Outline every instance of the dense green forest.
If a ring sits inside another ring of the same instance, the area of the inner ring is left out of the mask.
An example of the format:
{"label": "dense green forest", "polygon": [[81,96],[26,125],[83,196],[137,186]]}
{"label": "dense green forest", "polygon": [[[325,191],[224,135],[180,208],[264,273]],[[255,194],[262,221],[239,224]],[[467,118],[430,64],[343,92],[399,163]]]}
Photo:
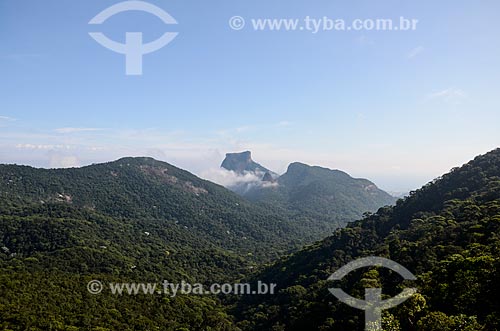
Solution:
{"label": "dense green forest", "polygon": [[[500,150],[495,150],[435,180],[393,206],[383,207],[314,244],[310,244],[321,230],[309,213],[302,224],[297,217],[272,206],[255,205],[219,186],[203,180],[165,163],[145,158],[126,158],[115,162],[76,169],[46,170],[10,165],[0,165],[0,327],[4,330],[244,330],[363,330],[364,313],[341,303],[329,293],[327,278],[340,267],[357,258],[374,255],[390,258],[406,267],[419,278],[412,284],[402,283],[400,277],[384,269],[366,268],[354,273],[338,284],[349,293],[362,298],[365,287],[383,287],[384,295],[392,296],[407,284],[416,286],[419,293],[400,306],[384,312],[384,331],[406,330],[500,330]],[[85,286],[92,278],[107,282],[160,282],[164,280],[210,283],[260,280],[278,285],[278,294],[271,296],[211,296],[181,295],[174,298],[162,295],[91,295]],[[302,250],[294,253],[294,247],[305,244]]]}
{"label": "dense green forest", "polygon": [[[238,326],[244,330],[361,330],[364,326],[364,313],[339,302],[327,289],[335,284],[325,281],[334,271],[357,258],[367,256],[380,256],[389,258],[405,266],[417,276],[416,286],[419,293],[403,304],[384,313],[384,330],[500,330],[500,148],[476,159],[417,190],[404,200],[399,200],[396,206],[381,208],[378,212],[337,231],[334,235],[285,258],[256,275],[255,279],[276,282],[280,288],[279,294],[274,296],[245,298],[234,306],[233,311],[239,318]],[[401,278],[380,268],[365,268],[345,279],[339,286],[362,299],[365,287],[379,287],[383,285],[384,293],[390,296],[401,291]]]}
{"label": "dense green forest", "polygon": [[36,169],[28,166],[0,165],[0,273],[2,280],[0,300],[1,325],[5,329],[61,330],[73,327],[90,330],[99,327],[112,329],[149,330],[154,326],[168,331],[184,327],[193,330],[225,330],[231,324],[217,297],[195,297],[170,299],[141,297],[121,299],[105,293],[96,299],[86,292],[86,283],[94,278],[106,282],[160,282],[165,279],[173,282],[210,283],[240,280],[255,268],[332,232],[335,226],[304,215],[297,216],[278,208],[256,205],[220,186],[201,179],[172,165],[149,158],[125,158],[114,162],[70,169]]}
{"label": "dense green forest", "polygon": [[211,283],[238,280],[253,268],[314,239],[326,229],[306,223],[298,223],[271,209],[258,207],[220,186],[200,179],[189,173],[165,163],[146,158],[126,158],[115,162],[74,169],[38,169],[22,166],[0,165],[0,317],[2,329],[64,330],[71,327],[92,330],[97,327],[126,330],[149,330],[154,326],[164,330],[176,330],[183,327],[193,330],[225,330],[229,320],[215,297],[153,298],[149,297],[119,298],[104,293],[96,299],[86,292],[86,283],[94,278],[106,282],[160,282],[165,279],[171,282]]}

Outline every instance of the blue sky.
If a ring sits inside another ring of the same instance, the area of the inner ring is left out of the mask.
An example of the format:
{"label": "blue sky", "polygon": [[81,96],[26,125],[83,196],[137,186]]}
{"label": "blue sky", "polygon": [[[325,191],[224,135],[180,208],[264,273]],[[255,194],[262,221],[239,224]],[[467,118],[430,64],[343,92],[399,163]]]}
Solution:
{"label": "blue sky", "polygon": [[[166,10],[179,24],[166,26],[157,18],[147,13],[127,12],[114,16],[97,28],[111,39],[123,42],[127,31],[143,32],[145,41],[153,41],[166,31],[179,32],[177,38],[161,50],[144,56],[143,76],[125,76],[125,57],[100,46],[87,34],[97,29],[87,24],[97,13],[120,1],[0,0],[0,162],[50,167],[78,166],[128,156],[149,155],[172,163],[208,178],[227,152],[250,149],[257,161],[278,172],[284,172],[288,163],[298,161],[344,170],[357,177],[367,177],[386,190],[399,191],[414,189],[454,167],[499,146],[500,100],[500,22],[497,18],[500,8],[499,1],[336,1],[196,1],[182,0],[148,1]],[[303,18],[307,16],[338,19],[397,18],[402,16],[419,20],[417,31],[321,31],[316,34],[306,31],[254,31],[249,21],[253,18]],[[235,14],[244,17],[248,24],[240,31],[233,31],[227,23]]]}

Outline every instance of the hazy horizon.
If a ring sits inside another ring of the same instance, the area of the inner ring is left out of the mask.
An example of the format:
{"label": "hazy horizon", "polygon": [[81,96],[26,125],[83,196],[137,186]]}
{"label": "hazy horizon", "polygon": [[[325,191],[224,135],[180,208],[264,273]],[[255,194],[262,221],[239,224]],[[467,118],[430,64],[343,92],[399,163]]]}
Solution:
{"label": "hazy horizon", "polygon": [[[199,160],[189,160],[175,159],[171,160],[165,155],[163,155],[159,152],[146,155],[136,154],[125,155],[112,157],[108,159],[90,160],[84,161],[73,158],[65,158],[56,153],[48,151],[49,159],[48,163],[24,162],[0,162],[4,164],[14,164],[31,166],[36,168],[55,169],[61,169],[75,167],[83,167],[98,163],[103,163],[112,162],[125,157],[151,157],[163,162],[167,162],[175,166],[191,172],[196,175],[202,178],[216,183],[225,186],[237,179],[230,176],[239,176],[236,174],[227,174],[228,171],[219,166],[222,161],[226,152],[212,151],[212,153],[201,154]],[[459,164],[451,165],[449,169],[432,177],[426,178],[413,178],[409,176],[404,178],[399,177],[395,175],[394,177],[378,175],[369,176],[352,172],[338,167],[300,160],[292,160],[284,166],[279,166],[282,160],[275,160],[275,162],[267,162],[261,159],[256,159],[252,150],[252,159],[280,175],[285,173],[289,164],[293,162],[300,162],[305,163],[311,166],[317,166],[344,171],[354,178],[362,178],[367,179],[373,182],[380,188],[392,194],[397,195],[410,192],[411,191],[417,189],[436,178],[446,173],[453,168],[461,166],[480,154],[475,155]],[[413,181],[416,186],[403,186],[403,183],[409,183]],[[228,151],[228,153],[239,152],[245,151],[244,149],[236,151]],[[277,169],[269,164],[278,165]]]}
{"label": "hazy horizon", "polygon": [[[500,103],[497,98],[500,50],[498,39],[500,24],[496,17],[500,4],[495,2],[480,4],[464,2],[459,6],[453,1],[403,3],[390,0],[340,3],[323,0],[312,3],[283,4],[260,1],[251,3],[226,2],[222,5],[191,1],[149,1],[175,18],[178,24],[167,26],[153,15],[136,11],[120,13],[99,26],[90,26],[88,21],[117,1],[66,2],[54,0],[40,2],[0,0],[0,92],[0,162],[26,164],[45,167],[71,167],[112,160],[124,156],[153,156],[200,175],[217,168],[226,152],[251,150],[255,160],[281,174],[293,160],[343,170],[355,177],[368,178],[387,191],[410,191],[466,162],[499,146]],[[414,31],[259,31],[252,29],[251,20],[262,18],[304,18],[353,20],[375,18],[397,20],[402,17],[419,21]],[[125,57],[99,45],[88,33],[101,31],[112,40],[123,42],[126,31],[142,31],[145,41],[152,41],[166,31],[179,33],[167,47],[143,56],[143,75],[128,77],[125,73]],[[230,19],[241,16],[248,22],[242,29],[232,27]]]}

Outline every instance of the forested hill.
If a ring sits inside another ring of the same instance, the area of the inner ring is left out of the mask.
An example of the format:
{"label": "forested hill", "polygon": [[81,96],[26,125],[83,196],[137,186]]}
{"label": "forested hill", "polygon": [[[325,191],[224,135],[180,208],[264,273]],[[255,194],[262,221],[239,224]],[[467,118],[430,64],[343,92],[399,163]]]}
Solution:
{"label": "forested hill", "polygon": [[270,208],[258,207],[226,189],[168,164],[148,158],[125,158],[114,162],[73,169],[37,169],[25,166],[0,165],[0,329],[17,330],[234,330],[231,321],[216,297],[187,296],[172,298],[165,296],[114,296],[109,293],[93,296],[87,292],[86,283],[93,279],[109,282],[181,282],[212,284],[238,280],[256,265],[273,259],[303,243],[328,233],[312,223],[289,220],[285,215]]}
{"label": "forested hill", "polygon": [[[389,258],[405,266],[419,278],[416,284],[420,292],[402,305],[384,313],[384,330],[500,330],[500,148],[485,155],[480,156],[416,191],[393,207],[382,208],[376,213],[337,231],[330,237],[282,260],[255,277],[260,280],[276,282],[281,289],[279,295],[271,297],[262,297],[245,300],[234,310],[240,320],[239,325],[243,330],[363,330],[364,312],[347,306],[339,301],[328,292],[326,279],[336,270],[356,258],[375,255]],[[384,293],[397,294],[401,279],[380,269],[366,269],[361,273],[357,273],[342,284],[346,291],[363,299],[364,287],[384,287]]]}
{"label": "forested hill", "polygon": [[298,214],[307,215],[312,218],[334,224],[338,227],[344,227],[348,222],[360,219],[365,212],[373,212],[384,206],[393,204],[396,199],[377,187],[374,183],[366,179],[354,178],[342,171],[315,166],[311,166],[298,162],[294,162],[288,166],[287,172],[278,178],[277,186],[262,190],[254,199],[266,203],[275,201],[290,210]]}
{"label": "forested hill", "polygon": [[37,169],[25,166],[7,165],[0,165],[0,194],[3,207],[34,205],[39,209],[50,209],[52,205],[63,206],[87,213],[95,212],[115,219],[136,220],[143,227],[145,232],[155,232],[142,223],[153,223],[156,227],[173,228],[244,256],[256,255],[258,259],[275,257],[277,252],[290,249],[321,235],[321,227],[312,228],[306,221],[302,223],[289,221],[284,214],[265,208],[258,207],[219,185],[201,179],[172,165],[149,158],[124,158],[114,162],[93,165],[81,168],[63,169]]}

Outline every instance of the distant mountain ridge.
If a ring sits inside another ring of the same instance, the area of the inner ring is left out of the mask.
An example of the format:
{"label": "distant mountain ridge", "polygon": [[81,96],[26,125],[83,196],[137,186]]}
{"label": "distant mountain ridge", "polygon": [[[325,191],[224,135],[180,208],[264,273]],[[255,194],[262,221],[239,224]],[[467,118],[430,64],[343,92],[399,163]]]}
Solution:
{"label": "distant mountain ridge", "polygon": [[[230,153],[226,155],[226,159],[222,162],[221,167],[243,175],[254,174],[255,180],[238,183],[228,188],[250,200],[268,206],[278,207],[292,213],[297,217],[313,219],[331,224],[340,228],[349,222],[361,218],[364,212],[373,212],[383,206],[393,204],[396,199],[376,186],[373,182],[365,179],[359,179],[353,178],[343,171],[308,165],[300,162],[294,162],[289,165],[285,174],[271,176],[269,170],[252,160],[250,151],[239,153]],[[274,185],[268,185],[269,181]],[[261,176],[265,170],[266,174]]]}

